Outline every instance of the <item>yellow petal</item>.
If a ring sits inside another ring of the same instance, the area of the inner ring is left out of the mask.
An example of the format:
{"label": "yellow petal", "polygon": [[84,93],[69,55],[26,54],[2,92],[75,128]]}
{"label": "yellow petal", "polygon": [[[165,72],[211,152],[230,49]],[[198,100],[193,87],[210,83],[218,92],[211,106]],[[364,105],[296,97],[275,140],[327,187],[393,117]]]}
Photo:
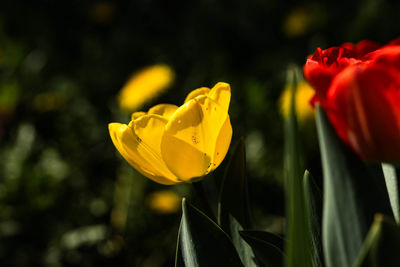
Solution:
{"label": "yellow petal", "polygon": [[230,102],[231,94],[231,89],[229,84],[227,83],[222,82],[218,82],[211,90],[208,95],[208,96],[221,106],[227,113],[228,111]]}
{"label": "yellow petal", "polygon": [[168,120],[161,116],[153,114],[149,114],[141,117],[139,119],[130,122],[130,127],[132,128],[134,135],[137,135],[138,144],[135,149],[137,154],[151,164],[153,168],[152,171],[157,174],[175,182],[178,182],[177,178],[168,168],[162,158],[161,153],[161,142],[165,127],[168,121]]}
{"label": "yellow petal", "polygon": [[203,176],[212,169],[217,139],[219,138],[220,131],[224,124],[228,116],[227,112],[211,99],[205,96],[198,96],[185,104],[178,109],[171,118],[165,128],[165,131],[161,145],[161,154],[168,167],[176,176],[185,181],[189,181],[193,178]]}
{"label": "yellow petal", "polygon": [[147,114],[146,112],[138,111],[140,112],[136,112],[132,113],[131,118],[131,120],[136,120],[138,118]]}
{"label": "yellow petal", "polygon": [[120,153],[126,161],[138,171],[150,179],[156,182],[167,185],[177,183],[173,180],[171,180],[164,177],[149,162],[140,155],[138,154],[136,149],[139,145],[140,139],[134,133],[130,127],[125,124],[115,123],[109,123],[109,130],[111,138],[115,146]]}
{"label": "yellow petal", "polygon": [[162,152],[163,158],[166,163],[171,171],[178,177],[178,181],[185,182],[191,181],[194,178],[204,176],[207,172],[211,162],[210,158],[206,153],[202,152],[195,147],[171,135],[164,135],[162,141]]}
{"label": "yellow petal", "polygon": [[224,124],[221,129],[218,137],[216,141],[214,156],[214,161],[212,165],[212,170],[216,169],[218,167],[225,157],[228,151],[231,142],[232,134],[232,127],[231,125],[229,116],[227,116],[227,117]]}
{"label": "yellow petal", "polygon": [[159,104],[149,109],[148,114],[156,114],[162,116],[168,120],[174,113],[178,108],[178,106],[170,104]]}
{"label": "yellow petal", "polygon": [[110,136],[114,145],[120,153],[124,158],[127,161],[131,164],[131,160],[126,152],[123,148],[120,143],[120,137],[123,131],[126,130],[127,126],[127,125],[119,123],[109,123],[108,127]]}
{"label": "yellow petal", "polygon": [[189,93],[186,98],[184,103],[186,103],[190,100],[196,98],[197,96],[204,95],[208,95],[210,91],[210,89],[206,87],[203,87],[196,89]]}

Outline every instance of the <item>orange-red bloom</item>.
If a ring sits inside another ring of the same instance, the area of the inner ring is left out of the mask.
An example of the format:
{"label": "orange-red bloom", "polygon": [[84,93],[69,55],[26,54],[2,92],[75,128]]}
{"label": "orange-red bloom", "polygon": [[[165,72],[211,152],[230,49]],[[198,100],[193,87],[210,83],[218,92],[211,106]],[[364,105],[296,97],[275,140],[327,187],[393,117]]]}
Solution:
{"label": "orange-red bloom", "polygon": [[369,161],[400,161],[400,46],[398,40],[379,48],[372,42],[364,41],[355,46],[347,44],[322,51],[321,49],[317,50],[314,55],[309,57],[304,68],[304,75],[314,87],[316,94],[313,101],[321,104],[340,138],[346,143],[363,159]]}

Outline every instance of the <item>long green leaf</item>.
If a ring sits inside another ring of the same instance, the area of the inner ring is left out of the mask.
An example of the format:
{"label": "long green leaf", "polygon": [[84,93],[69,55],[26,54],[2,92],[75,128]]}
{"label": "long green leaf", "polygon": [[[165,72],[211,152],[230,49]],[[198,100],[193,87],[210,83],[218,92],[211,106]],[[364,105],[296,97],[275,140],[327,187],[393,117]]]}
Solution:
{"label": "long green leaf", "polygon": [[399,223],[400,221],[400,205],[399,200],[400,202],[399,193],[400,195],[399,188],[399,183],[400,175],[396,169],[393,165],[387,163],[383,163],[382,165],[382,169],[384,174],[386,185],[388,192],[391,206],[397,223]]}
{"label": "long green leaf", "polygon": [[177,242],[176,248],[175,261],[175,267],[185,267],[185,265],[182,254],[181,245],[179,244],[181,244],[180,240],[181,236],[182,220],[181,221],[180,226],[179,226]]}
{"label": "long green leaf", "polygon": [[400,259],[399,255],[400,247],[400,227],[392,220],[379,214],[375,216],[375,220],[366,238],[359,257],[355,266],[358,267],[392,267],[400,266]]}
{"label": "long green leaf", "polygon": [[243,263],[248,267],[257,266],[254,260],[255,256],[250,246],[240,237],[239,232],[241,230],[250,228],[250,218],[248,194],[248,189],[246,173],[245,156],[245,151],[244,138],[242,137],[236,147],[231,157],[227,167],[222,181],[218,207],[218,221],[224,231],[228,233],[232,239],[234,245]]}
{"label": "long green leaf", "polygon": [[311,237],[312,245],[312,251],[313,266],[318,267],[324,266],[323,263],[322,249],[321,238],[321,228],[322,206],[322,193],[316,184],[313,178],[309,172],[305,170],[303,181],[305,200],[305,204],[307,213],[308,221],[309,232]]}
{"label": "long green leaf", "polygon": [[337,136],[322,108],[317,106],[317,127],[322,160],[324,189],[322,230],[323,250],[327,267],[344,267],[351,266],[355,261],[362,246],[363,241],[372,222],[375,213],[384,213],[392,216],[390,206],[383,179],[378,179],[369,173],[367,168],[360,160]]}
{"label": "long green leaf", "polygon": [[230,226],[229,230],[233,244],[234,245],[243,264],[247,267],[257,267],[258,265],[256,259],[256,257],[253,250],[249,244],[244,240],[240,234],[240,233],[243,229],[242,225],[232,216],[229,217]]}
{"label": "long green leaf", "polygon": [[241,231],[240,234],[245,241],[251,246],[258,260],[266,267],[282,267],[284,263],[284,254],[282,250],[283,248],[283,240],[276,236],[270,233],[258,231]]}
{"label": "long green leaf", "polygon": [[272,233],[264,231],[256,230],[242,230],[244,231],[240,231],[240,235],[243,236],[251,237],[255,239],[258,239],[270,244],[279,249],[283,254],[284,248],[284,240],[282,237]]}
{"label": "long green leaf", "polygon": [[229,217],[231,214],[245,229],[251,228],[248,194],[248,184],[246,174],[246,163],[244,137],[241,137],[231,157],[225,172],[222,183],[221,188],[218,209],[218,222],[224,230],[230,226]]}
{"label": "long green leaf", "polygon": [[195,267],[230,266],[234,267],[239,266],[243,266],[237,253],[230,239],[227,234],[223,232],[221,228],[200,211],[189,204],[183,198],[182,205],[183,212],[179,234],[178,241],[177,257],[182,257],[176,259],[176,266]]}
{"label": "long green leaf", "polygon": [[300,162],[301,158],[299,144],[299,136],[296,117],[295,114],[295,100],[297,81],[295,71],[293,71],[292,92],[291,110],[289,118],[285,122],[285,168],[286,206],[287,228],[286,257],[286,266],[291,267],[308,267],[312,266],[311,253],[311,242],[308,230],[304,200],[302,181],[303,173]]}

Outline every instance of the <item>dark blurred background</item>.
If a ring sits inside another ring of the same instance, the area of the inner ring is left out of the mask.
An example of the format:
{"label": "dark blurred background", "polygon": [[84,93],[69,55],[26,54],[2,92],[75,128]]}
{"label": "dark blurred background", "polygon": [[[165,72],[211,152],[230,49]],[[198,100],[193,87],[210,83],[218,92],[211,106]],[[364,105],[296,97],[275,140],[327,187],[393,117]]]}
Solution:
{"label": "dark blurred background", "polygon": [[[168,64],[176,73],[175,79],[170,89],[143,106],[144,111],[154,104],[165,102],[180,105],[191,90],[203,86],[211,87],[218,81],[229,82],[232,88],[230,114],[234,131],[233,145],[241,135],[246,137],[248,172],[254,221],[257,228],[279,232],[283,229],[284,200],[282,174],[283,126],[279,108],[279,98],[284,87],[287,66],[294,65],[302,66],[307,56],[319,46],[323,48],[368,39],[384,44],[400,34],[399,22],[400,4],[383,0],[329,1],[232,0],[166,1],[141,0],[129,1],[28,1],[0,0],[0,265],[6,266],[173,266],[176,239],[180,218],[180,197],[195,198],[190,185],[161,186],[136,173],[119,155],[109,138],[107,124],[113,121],[128,123],[130,115],[119,110],[116,96],[132,73],[152,64]],[[302,127],[305,166],[318,178],[320,169],[313,122]],[[213,175],[214,179],[221,177],[226,160]],[[168,208],[157,207],[157,201],[165,204]]]}

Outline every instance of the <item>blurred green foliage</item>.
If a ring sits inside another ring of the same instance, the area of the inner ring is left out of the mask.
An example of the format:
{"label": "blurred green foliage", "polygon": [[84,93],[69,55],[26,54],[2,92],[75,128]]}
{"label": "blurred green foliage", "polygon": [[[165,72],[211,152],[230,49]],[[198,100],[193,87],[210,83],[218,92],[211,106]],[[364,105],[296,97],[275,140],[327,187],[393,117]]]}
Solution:
{"label": "blurred green foliage", "polygon": [[[281,1],[277,0],[225,1],[206,0],[184,1],[121,0],[117,1],[28,1],[2,0],[0,11],[0,262],[5,266],[173,266],[180,214],[160,214],[150,208],[148,198],[152,192],[165,188],[139,175],[119,156],[108,135],[107,124],[112,121],[129,122],[129,116],[118,110],[116,95],[132,72],[150,64],[166,63],[176,71],[176,80],[171,89],[150,105],[163,102],[180,105],[189,91],[202,86],[212,86],[220,80],[232,85],[231,119],[234,131],[234,143],[241,135],[246,138],[250,199],[257,228],[280,233],[283,228],[284,203],[282,186],[283,160],[283,127],[277,103],[285,82],[285,71],[289,64],[303,65],[306,56],[319,46],[325,47],[367,39],[385,43],[400,35],[398,24],[399,3],[387,0],[349,1]],[[312,126],[303,131],[304,164],[320,182],[320,165],[315,132]],[[167,187],[182,196],[195,197],[189,184]],[[221,177],[226,162],[215,172],[214,177]]]}

